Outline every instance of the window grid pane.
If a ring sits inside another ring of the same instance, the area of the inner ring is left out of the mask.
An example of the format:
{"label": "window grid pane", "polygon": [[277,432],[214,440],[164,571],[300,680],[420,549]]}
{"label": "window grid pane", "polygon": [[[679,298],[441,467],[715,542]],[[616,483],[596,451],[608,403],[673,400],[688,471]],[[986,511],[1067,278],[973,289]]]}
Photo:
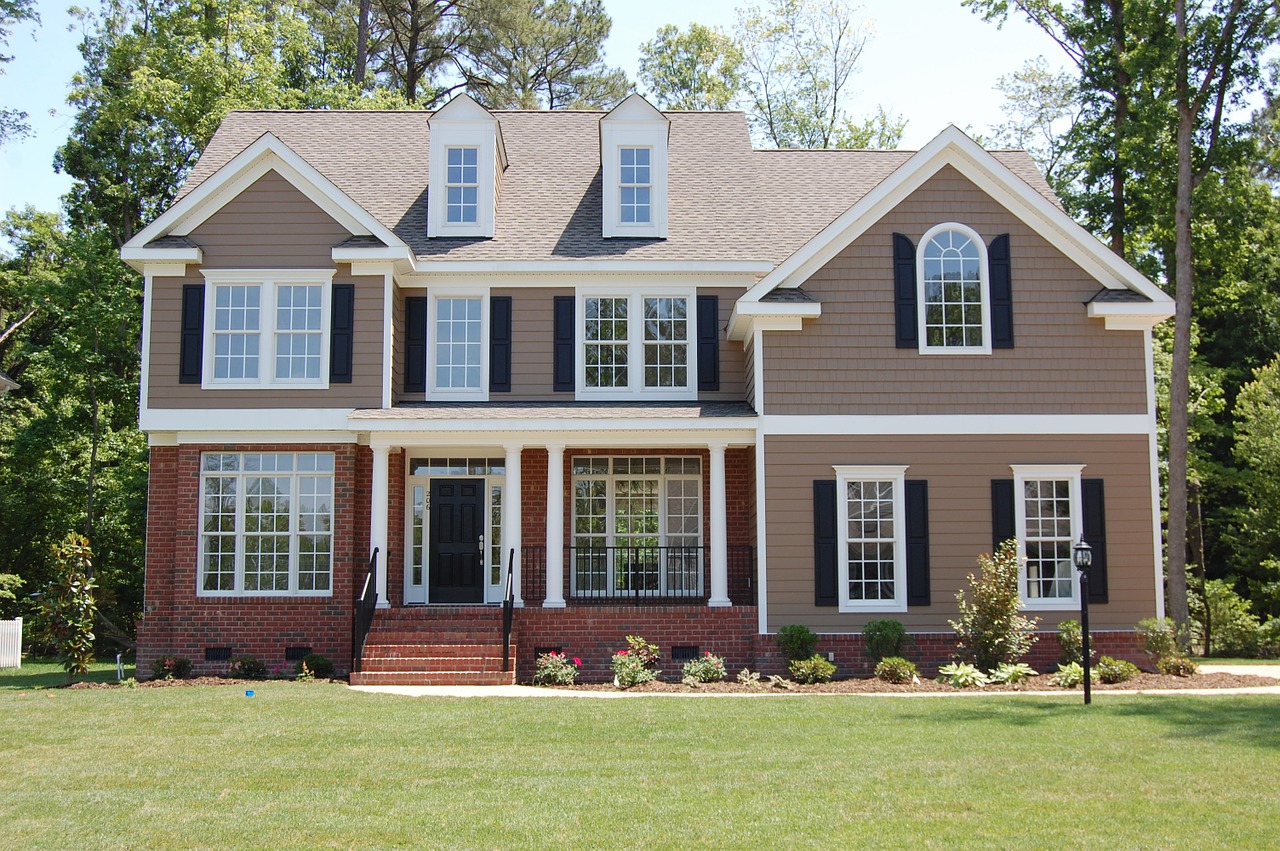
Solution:
{"label": "window grid pane", "polygon": [[592,297],[585,300],[585,379],[587,388],[626,388],[628,384],[628,317],[629,303],[626,297],[616,298]]}
{"label": "window grid pane", "polygon": [[678,297],[644,298],[644,336],[645,388],[688,387],[688,328],[687,299]]}
{"label": "window grid pane", "polygon": [[846,531],[849,600],[854,601],[891,601],[895,599],[895,529],[893,481],[851,481],[846,484],[848,524]]}
{"label": "window grid pane", "polygon": [[275,378],[319,380],[321,367],[322,317],[322,287],[315,285],[282,286],[276,286],[276,333]]}
{"label": "window grid pane", "polygon": [[[205,476],[203,483],[202,510],[203,562],[201,566],[203,572],[202,591],[233,591],[235,578],[237,478],[233,476]],[[222,458],[227,456],[211,456],[215,458]]]}
{"label": "window grid pane", "polygon": [[436,303],[435,352],[436,356],[435,385],[436,389],[479,390],[481,386],[482,302],[481,298],[439,298]]}
{"label": "window grid pane", "polygon": [[446,219],[449,224],[475,224],[478,220],[478,147],[449,147],[447,151],[446,198]]}
{"label": "window grid pane", "polygon": [[248,477],[245,482],[246,488],[244,519],[245,527],[244,544],[245,548],[244,591],[288,591],[290,548],[289,522],[292,481],[290,477]]}
{"label": "window grid pane", "polygon": [[620,221],[625,224],[648,224],[651,220],[651,150],[647,148],[624,148],[620,148]]}
{"label": "window grid pane", "polygon": [[261,286],[257,285],[220,285],[215,287],[215,298],[213,340],[214,352],[213,366],[215,379],[238,380],[257,380],[258,374]]}
{"label": "window grid pane", "polygon": [[1026,575],[1026,599],[1071,599],[1073,590],[1071,499],[1071,480],[1026,480],[1024,484]]}
{"label": "window grid pane", "polygon": [[944,231],[931,238],[924,251],[924,297],[926,345],[943,347],[983,346],[983,305],[980,255],[976,243],[960,231]]}

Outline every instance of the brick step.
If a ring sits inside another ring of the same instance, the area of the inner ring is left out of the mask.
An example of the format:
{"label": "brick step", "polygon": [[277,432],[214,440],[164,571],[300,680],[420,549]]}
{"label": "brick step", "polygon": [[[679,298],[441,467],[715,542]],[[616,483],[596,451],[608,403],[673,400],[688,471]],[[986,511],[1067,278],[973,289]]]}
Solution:
{"label": "brick step", "polygon": [[502,607],[489,607],[409,607],[376,610],[375,623],[384,623],[409,621],[416,622],[453,622],[502,623]]}
{"label": "brick step", "polygon": [[500,629],[471,630],[467,629],[373,629],[366,638],[366,644],[394,645],[399,644],[457,644],[500,645],[502,634]]}
{"label": "brick step", "polygon": [[[366,658],[361,666],[365,672],[425,672],[434,673],[447,672],[490,673],[501,672],[501,657],[469,657],[465,658],[449,657],[420,656],[416,657],[370,659]],[[514,658],[510,663],[514,667]]]}
{"label": "brick step", "polygon": [[365,671],[350,674],[351,685],[512,685],[515,681],[514,670],[506,673],[496,672],[451,671],[397,671],[393,672]]}
{"label": "brick step", "polygon": [[[436,658],[485,658],[494,656],[501,657],[503,648],[498,644],[442,644],[435,642],[424,644],[366,644],[363,657],[367,661],[373,659]],[[513,644],[510,652],[514,658],[516,648]]]}

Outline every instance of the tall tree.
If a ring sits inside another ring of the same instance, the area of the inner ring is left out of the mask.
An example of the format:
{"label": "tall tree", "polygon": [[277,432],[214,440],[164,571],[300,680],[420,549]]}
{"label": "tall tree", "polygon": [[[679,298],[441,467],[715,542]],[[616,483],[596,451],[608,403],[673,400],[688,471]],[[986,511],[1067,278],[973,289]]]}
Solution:
{"label": "tall tree", "polygon": [[[14,26],[24,21],[40,22],[39,16],[35,9],[35,0],[0,0],[0,49],[6,47]],[[9,139],[29,134],[30,129],[26,122],[27,114],[21,111],[0,107],[0,147]],[[3,65],[13,60],[13,56],[0,53],[0,74],[4,73]]]}
{"label": "tall tree", "polygon": [[1018,70],[999,78],[996,87],[1006,98],[1001,107],[1007,119],[992,129],[996,143],[1024,150],[1034,159],[1051,185],[1062,195],[1071,190],[1077,175],[1076,163],[1071,156],[1071,132],[1079,120],[1082,112],[1081,95],[1076,78],[1069,73],[1052,70],[1042,55],[1028,61]]}
{"label": "tall tree", "polygon": [[[382,29],[382,46],[377,55],[376,74],[409,104],[433,105],[466,85],[461,59],[475,33],[466,14],[466,8],[460,0],[372,0],[372,8]],[[376,56],[370,48],[370,60]]]}
{"label": "tall tree", "polygon": [[736,101],[742,86],[742,52],[732,38],[721,30],[692,22],[684,33],[676,25],[666,25],[659,29],[654,38],[640,46],[639,78],[660,108],[677,110],[725,110]]}

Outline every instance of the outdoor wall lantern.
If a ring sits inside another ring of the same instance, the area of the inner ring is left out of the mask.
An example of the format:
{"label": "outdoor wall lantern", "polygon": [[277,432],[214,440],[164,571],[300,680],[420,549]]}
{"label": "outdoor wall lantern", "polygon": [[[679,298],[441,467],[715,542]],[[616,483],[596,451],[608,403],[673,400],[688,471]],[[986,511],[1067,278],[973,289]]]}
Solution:
{"label": "outdoor wall lantern", "polygon": [[1089,570],[1092,563],[1092,553],[1090,545],[1081,537],[1072,550],[1072,561],[1080,576],[1081,629],[1082,633],[1082,662],[1084,674],[1084,702],[1087,706],[1091,701],[1090,637],[1089,633],[1088,606],[1089,590],[1088,586]]}

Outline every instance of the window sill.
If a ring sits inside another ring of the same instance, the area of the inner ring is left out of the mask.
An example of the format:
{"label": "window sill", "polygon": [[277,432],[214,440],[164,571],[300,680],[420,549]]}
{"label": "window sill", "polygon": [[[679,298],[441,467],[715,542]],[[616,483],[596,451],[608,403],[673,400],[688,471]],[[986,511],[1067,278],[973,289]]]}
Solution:
{"label": "window sill", "polygon": [[288,389],[311,390],[327,390],[331,387],[328,381],[299,381],[249,382],[215,381],[202,382],[201,390],[260,390],[264,391]]}
{"label": "window sill", "polygon": [[850,603],[842,601],[838,608],[838,612],[851,614],[892,612],[905,613],[908,609],[907,604],[903,602],[891,601],[883,601],[877,604],[873,604],[860,602],[856,603]]}
{"label": "window sill", "polygon": [[1029,611],[1065,611],[1078,610],[1080,606],[1079,598],[1060,598],[1049,600],[1040,599],[1034,600],[1021,599],[1021,609]]}
{"label": "window sill", "polygon": [[324,600],[334,597],[332,591],[278,592],[231,592],[197,591],[196,598],[210,600],[243,600],[250,599],[261,600],[265,599],[270,600],[313,599]]}
{"label": "window sill", "polygon": [[918,353],[922,355],[991,355],[992,351],[990,347],[948,347],[944,346],[932,347],[926,347],[922,346],[918,349]]}

